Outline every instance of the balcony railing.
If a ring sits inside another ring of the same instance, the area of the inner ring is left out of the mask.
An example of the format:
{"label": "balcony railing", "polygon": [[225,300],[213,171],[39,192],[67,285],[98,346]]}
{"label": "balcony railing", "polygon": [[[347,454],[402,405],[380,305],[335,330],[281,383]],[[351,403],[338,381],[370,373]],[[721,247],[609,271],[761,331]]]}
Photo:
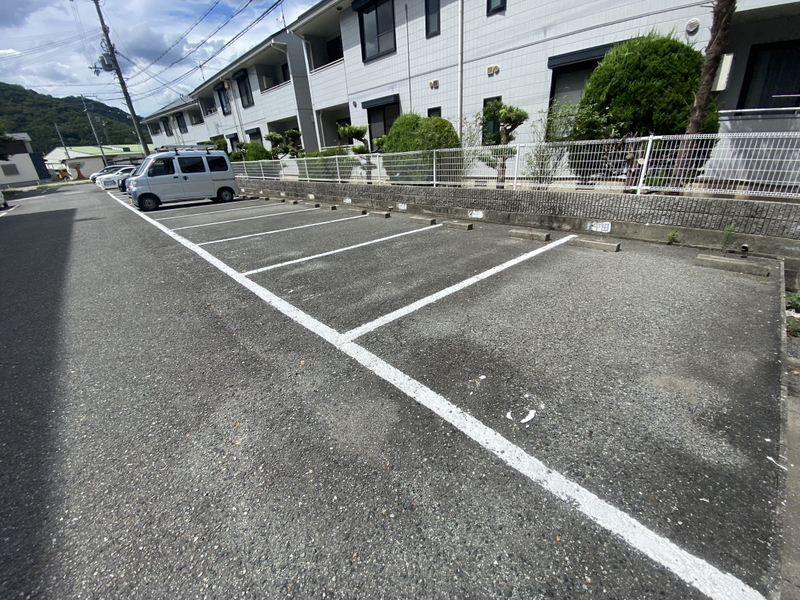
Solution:
{"label": "balcony railing", "polygon": [[465,148],[391,154],[352,155],[233,163],[237,177],[347,183],[366,183],[468,187],[520,190],[590,190],[621,193],[661,193],[737,195],[800,199],[800,133],[744,133],[687,135]]}

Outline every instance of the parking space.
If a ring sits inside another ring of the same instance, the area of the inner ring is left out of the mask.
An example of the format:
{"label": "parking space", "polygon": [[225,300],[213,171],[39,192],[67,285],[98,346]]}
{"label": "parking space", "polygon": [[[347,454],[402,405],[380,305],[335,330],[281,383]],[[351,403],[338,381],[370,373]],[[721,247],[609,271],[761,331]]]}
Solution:
{"label": "parking space", "polygon": [[510,238],[502,226],[481,225],[471,232],[413,223],[405,213],[382,219],[300,205],[256,201],[245,206],[203,205],[150,213],[152,222],[278,310],[441,417],[474,442],[548,492],[554,503],[566,502],[574,519],[596,524],[652,561],[653,569],[682,579],[688,588],[673,597],[690,597],[691,586],[714,598],[761,598],[773,590],[782,476],[780,469],[780,275],[777,264],[768,278],[694,267],[697,250],[625,241],[623,253],[609,253],[570,246],[573,235],[559,234],[548,244]]}

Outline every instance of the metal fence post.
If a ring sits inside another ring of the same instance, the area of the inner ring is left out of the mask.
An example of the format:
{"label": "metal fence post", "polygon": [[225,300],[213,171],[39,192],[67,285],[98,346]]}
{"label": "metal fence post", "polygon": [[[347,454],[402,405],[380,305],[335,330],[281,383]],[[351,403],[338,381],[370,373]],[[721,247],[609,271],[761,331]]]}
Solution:
{"label": "metal fence post", "polygon": [[342,183],[339,165],[338,158],[338,156],[334,156],[336,166],[337,178],[337,182],[341,184]]}
{"label": "metal fence post", "polygon": [[433,155],[433,188],[437,187],[437,168],[436,155],[436,151],[434,148]]}
{"label": "metal fence post", "polygon": [[378,177],[378,183],[382,183],[381,172],[381,154],[375,154],[376,160],[377,169]]}
{"label": "metal fence post", "polygon": [[642,193],[645,181],[647,169],[652,147],[654,136],[651,134],[648,139],[648,142],[644,158],[637,188],[637,195],[643,194]]}
{"label": "metal fence post", "polygon": [[515,164],[514,181],[513,186],[513,190],[517,190],[517,186],[519,167],[521,152],[521,144],[517,143],[517,148]]}
{"label": "metal fence post", "polygon": [[264,166],[263,161],[259,161],[260,170],[261,170],[262,179],[266,179],[266,177],[264,171]]}

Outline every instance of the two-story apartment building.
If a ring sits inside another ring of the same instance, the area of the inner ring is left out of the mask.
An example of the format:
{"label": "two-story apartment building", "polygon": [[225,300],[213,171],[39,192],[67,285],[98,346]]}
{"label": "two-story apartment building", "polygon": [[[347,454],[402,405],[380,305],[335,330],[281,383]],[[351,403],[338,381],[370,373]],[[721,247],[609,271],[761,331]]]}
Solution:
{"label": "two-story apartment building", "polygon": [[[486,103],[496,98],[529,111],[531,119],[517,131],[519,142],[530,141],[532,125],[553,100],[579,102],[585,83],[597,63],[612,45],[653,30],[672,34],[702,50],[707,44],[712,17],[707,1],[601,0],[551,2],[523,0],[323,0],[279,32],[215,75],[189,95],[194,103],[167,107],[145,119],[150,127],[192,109],[205,119],[205,139],[222,136],[232,141],[256,139],[271,131],[300,128],[306,150],[338,144],[338,124],[368,125],[370,139],[385,134],[399,114],[409,112],[446,117],[456,126],[475,117]],[[800,1],[740,0],[717,85],[724,131],[797,131],[800,100],[800,77],[795,66],[800,55]],[[163,127],[156,144],[166,141]]]}
{"label": "two-story apartment building", "polygon": [[145,118],[155,146],[167,144],[195,144],[206,140],[226,139],[230,150],[234,150],[237,142],[264,141],[263,135],[272,132],[282,133],[290,129],[300,130],[303,134],[301,142],[304,149],[311,151],[318,150],[301,39],[283,30],[271,36],[222,70],[216,73],[190,93],[189,97],[176,101]]}

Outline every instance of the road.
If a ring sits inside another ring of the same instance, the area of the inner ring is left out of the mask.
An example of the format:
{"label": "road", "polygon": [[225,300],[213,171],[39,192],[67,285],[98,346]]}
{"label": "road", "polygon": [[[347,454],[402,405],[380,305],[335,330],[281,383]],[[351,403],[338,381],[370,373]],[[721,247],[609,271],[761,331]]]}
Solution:
{"label": "road", "polygon": [[482,224],[467,232],[414,222],[405,213],[383,218],[347,210],[262,200],[174,205],[146,215],[92,186],[16,200],[0,219],[0,298],[4,310],[0,340],[0,414],[4,424],[0,479],[0,593],[3,597],[362,598],[768,598],[779,588],[779,527],[785,471],[781,450],[780,277],[776,266],[767,278],[694,267],[695,249],[625,241],[619,254],[574,247],[562,232],[547,244],[508,237],[507,228]]}

